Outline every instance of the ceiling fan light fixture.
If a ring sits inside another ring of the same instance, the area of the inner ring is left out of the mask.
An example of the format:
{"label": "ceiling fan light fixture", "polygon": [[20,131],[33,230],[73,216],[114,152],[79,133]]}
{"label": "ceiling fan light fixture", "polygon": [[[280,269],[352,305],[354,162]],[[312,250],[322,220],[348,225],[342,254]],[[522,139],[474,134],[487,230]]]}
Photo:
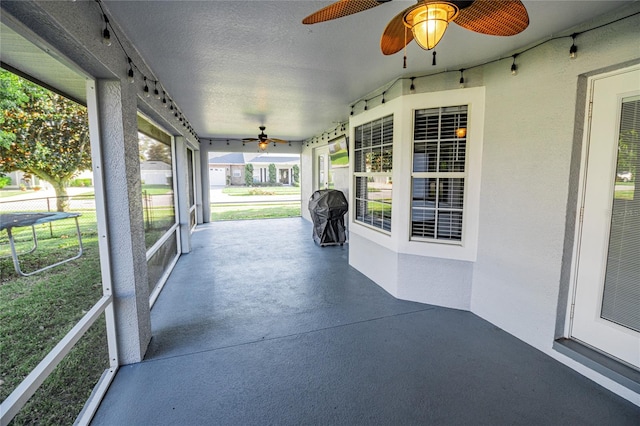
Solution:
{"label": "ceiling fan light fixture", "polygon": [[403,18],[404,25],[411,29],[414,38],[420,47],[426,50],[431,50],[437,45],[444,35],[449,23],[456,18],[459,13],[459,8],[451,2],[443,1],[434,1],[424,0],[406,13]]}
{"label": "ceiling fan light fixture", "polygon": [[264,151],[268,146],[268,145],[267,141],[260,141],[258,145],[260,150]]}

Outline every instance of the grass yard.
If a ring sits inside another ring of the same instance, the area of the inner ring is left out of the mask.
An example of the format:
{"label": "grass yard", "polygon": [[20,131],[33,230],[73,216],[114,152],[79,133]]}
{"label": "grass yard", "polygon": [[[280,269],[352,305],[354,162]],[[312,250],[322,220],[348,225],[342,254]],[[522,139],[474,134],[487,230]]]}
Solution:
{"label": "grass yard", "polygon": [[301,216],[301,209],[299,202],[276,204],[211,204],[211,221],[232,220],[261,219],[296,217]]}
{"label": "grass yard", "polygon": [[222,189],[222,193],[232,196],[241,196],[264,195],[296,195],[300,194],[300,187],[288,186],[274,186],[272,187],[229,187]]}
{"label": "grass yard", "polygon": [[634,199],[635,195],[635,182],[617,182],[614,193],[614,199],[626,200],[630,201]]}
{"label": "grass yard", "polygon": [[149,185],[143,184],[142,187],[142,191],[148,195],[162,195],[169,194],[173,192],[173,188],[169,185]]}
{"label": "grass yard", "polygon": [[[81,258],[29,277],[20,277],[15,271],[10,257],[0,258],[0,324],[2,329],[0,343],[0,400],[4,400],[28,374],[102,296],[102,288],[97,236],[94,224],[82,225],[84,253]],[[92,326],[23,408],[13,421],[13,425],[52,424],[72,424],[81,410],[103,372],[108,366],[108,354],[104,318]],[[74,220],[54,222],[52,230],[47,224],[37,226],[38,240],[38,249],[33,253],[20,256],[23,271],[31,271],[56,262],[78,252]],[[32,246],[27,237],[31,234],[30,228],[15,228],[16,238],[22,241],[18,246],[26,250]],[[3,231],[2,254],[6,254],[6,235]],[[86,219],[95,217],[93,212],[85,212],[82,217]]]}
{"label": "grass yard", "polygon": [[3,189],[1,190],[0,191],[0,198],[4,198],[11,197],[19,195],[24,195],[22,194],[26,193],[20,190],[11,190]]}

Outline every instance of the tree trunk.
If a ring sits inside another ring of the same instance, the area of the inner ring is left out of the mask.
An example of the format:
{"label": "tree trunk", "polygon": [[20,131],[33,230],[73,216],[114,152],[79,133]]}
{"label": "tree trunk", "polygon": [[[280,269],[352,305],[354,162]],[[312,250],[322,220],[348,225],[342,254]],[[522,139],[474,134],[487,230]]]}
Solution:
{"label": "tree trunk", "polygon": [[55,190],[56,196],[56,208],[58,212],[67,212],[69,205],[69,201],[66,189],[65,182],[50,182]]}

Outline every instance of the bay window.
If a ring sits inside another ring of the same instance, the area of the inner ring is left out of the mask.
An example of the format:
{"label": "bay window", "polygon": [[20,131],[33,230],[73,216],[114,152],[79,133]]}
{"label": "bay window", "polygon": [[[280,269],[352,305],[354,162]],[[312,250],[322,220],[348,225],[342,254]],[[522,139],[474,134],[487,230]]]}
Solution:
{"label": "bay window", "polygon": [[466,164],[467,105],[414,110],[411,214],[411,240],[434,240],[461,243],[463,235],[463,211],[465,194]]}
{"label": "bay window", "polygon": [[354,143],[354,163],[355,217],[356,222],[389,232],[391,231],[392,198],[392,171],[393,149],[393,114],[388,116],[366,123],[355,128]]}

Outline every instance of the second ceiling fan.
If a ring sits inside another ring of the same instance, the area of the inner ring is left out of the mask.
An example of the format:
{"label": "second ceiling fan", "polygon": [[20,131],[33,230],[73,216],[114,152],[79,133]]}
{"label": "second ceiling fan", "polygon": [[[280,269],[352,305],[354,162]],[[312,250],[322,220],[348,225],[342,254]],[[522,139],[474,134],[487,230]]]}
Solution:
{"label": "second ceiling fan", "polygon": [[[453,22],[469,30],[484,34],[502,36],[510,36],[520,33],[529,26],[528,12],[520,0],[474,0],[470,1],[448,0],[418,0],[417,4],[403,10],[390,21],[384,31],[380,43],[382,54],[390,55],[402,50],[413,38],[425,50],[432,50],[443,37],[449,22]],[[392,0],[339,0],[308,16],[301,22],[305,24],[313,24],[343,17],[373,8]]]}
{"label": "second ceiling fan", "polygon": [[261,133],[257,135],[257,138],[246,138],[242,139],[243,143],[250,142],[258,142],[258,146],[260,150],[265,150],[268,146],[269,143],[274,143],[274,145],[277,143],[288,143],[288,141],[282,139],[274,138],[269,138],[267,134],[264,133],[267,127],[263,126],[259,126]]}

